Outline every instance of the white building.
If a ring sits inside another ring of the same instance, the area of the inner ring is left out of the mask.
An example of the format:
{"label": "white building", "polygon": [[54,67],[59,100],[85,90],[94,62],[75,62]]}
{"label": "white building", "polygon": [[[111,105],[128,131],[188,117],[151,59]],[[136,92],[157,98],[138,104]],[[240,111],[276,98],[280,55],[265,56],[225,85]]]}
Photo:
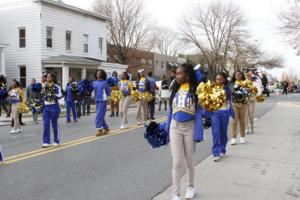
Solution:
{"label": "white building", "polygon": [[31,78],[35,78],[39,80],[41,73],[45,71],[55,73],[60,83],[65,86],[69,77],[73,77],[77,80],[81,79],[87,76],[91,79],[97,68],[102,68],[108,72],[116,71],[120,72],[125,70],[127,66],[117,65],[113,65],[106,63],[107,59],[107,46],[106,39],[107,33],[106,22],[111,19],[104,16],[100,15],[66,4],[61,1],[49,0],[0,0],[0,41],[10,44],[6,51],[6,73],[9,81],[13,78],[18,78],[24,87],[30,83]]}

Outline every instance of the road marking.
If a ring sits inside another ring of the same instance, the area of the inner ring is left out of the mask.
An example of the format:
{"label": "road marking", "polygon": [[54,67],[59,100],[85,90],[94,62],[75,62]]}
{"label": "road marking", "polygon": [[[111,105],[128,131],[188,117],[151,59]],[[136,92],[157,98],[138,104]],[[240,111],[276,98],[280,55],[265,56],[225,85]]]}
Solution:
{"label": "road marking", "polygon": [[[82,144],[83,144],[106,138],[112,136],[120,134],[129,131],[141,128],[144,126],[142,125],[132,125],[128,128],[123,130],[119,129],[112,130],[108,135],[105,135],[100,137],[96,137],[95,135],[82,138],[78,139],[68,142],[64,143],[57,147],[52,147],[44,149],[40,149],[12,156],[6,158],[6,160],[4,164],[10,164],[27,159],[35,157],[54,152],[68,148]],[[166,117],[164,117],[157,120],[155,121],[160,122],[167,120],[166,119]]]}

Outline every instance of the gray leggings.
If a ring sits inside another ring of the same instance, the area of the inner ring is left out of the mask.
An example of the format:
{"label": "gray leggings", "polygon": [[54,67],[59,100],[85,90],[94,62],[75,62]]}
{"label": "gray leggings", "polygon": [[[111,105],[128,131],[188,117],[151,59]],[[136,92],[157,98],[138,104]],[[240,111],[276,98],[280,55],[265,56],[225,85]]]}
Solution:
{"label": "gray leggings", "polygon": [[177,122],[172,120],[170,128],[170,139],[171,151],[173,163],[172,174],[174,194],[176,195],[180,195],[180,190],[181,170],[185,162],[186,165],[187,173],[188,186],[194,186],[194,163],[195,147],[195,143],[193,139],[194,129],[194,125],[195,121],[194,120],[186,122]]}

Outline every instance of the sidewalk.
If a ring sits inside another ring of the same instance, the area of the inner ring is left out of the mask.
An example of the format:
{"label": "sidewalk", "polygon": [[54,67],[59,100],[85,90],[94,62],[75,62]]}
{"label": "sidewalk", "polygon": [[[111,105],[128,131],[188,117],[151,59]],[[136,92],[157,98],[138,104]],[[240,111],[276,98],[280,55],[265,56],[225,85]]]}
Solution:
{"label": "sidewalk", "polygon": [[[195,186],[197,193],[194,199],[205,200],[291,200],[300,198],[300,106],[299,102],[280,103],[272,110],[257,121],[256,122],[255,134],[246,136],[247,143],[243,145],[228,146],[228,156],[219,163],[214,163],[211,156],[206,159],[196,167]],[[168,188],[166,191],[154,198],[154,200],[171,200],[172,188]],[[182,186],[182,196],[184,196],[186,187],[185,177],[183,177]]]}

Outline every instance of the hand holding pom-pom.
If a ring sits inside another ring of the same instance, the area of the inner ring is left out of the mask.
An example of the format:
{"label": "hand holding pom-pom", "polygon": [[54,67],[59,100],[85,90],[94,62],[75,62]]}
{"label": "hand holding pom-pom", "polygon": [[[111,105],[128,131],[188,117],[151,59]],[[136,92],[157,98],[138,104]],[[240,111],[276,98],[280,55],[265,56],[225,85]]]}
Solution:
{"label": "hand holding pom-pom", "polygon": [[198,95],[200,105],[205,109],[212,112],[213,111],[215,111],[221,108],[226,101],[226,95],[224,89],[213,82],[208,81],[207,83],[201,82],[197,88],[196,94]]}

